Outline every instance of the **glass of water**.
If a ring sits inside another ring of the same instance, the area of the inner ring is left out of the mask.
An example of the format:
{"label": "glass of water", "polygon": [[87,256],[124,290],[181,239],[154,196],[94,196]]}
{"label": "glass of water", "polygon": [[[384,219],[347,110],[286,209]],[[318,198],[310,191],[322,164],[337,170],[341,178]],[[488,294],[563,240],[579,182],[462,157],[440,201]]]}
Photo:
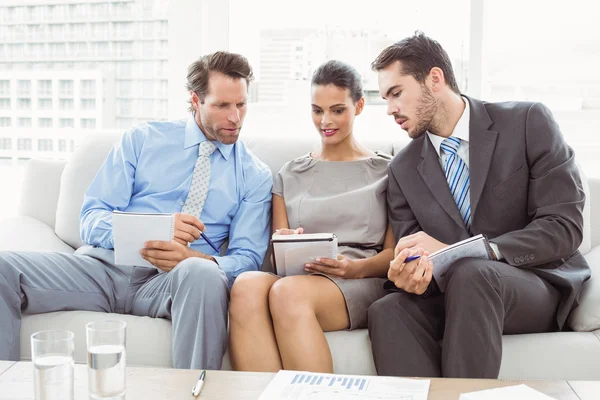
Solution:
{"label": "glass of water", "polygon": [[126,388],[126,323],[121,321],[105,321],[101,322],[93,322],[86,325],[87,346],[88,354],[88,377],[89,395],[90,399],[124,399]]}
{"label": "glass of water", "polygon": [[32,359],[34,367],[34,394],[36,400],[59,400],[63,399],[74,400],[74,362],[73,358],[74,346],[74,335],[72,332],[63,330],[49,330],[35,333],[31,336]]}

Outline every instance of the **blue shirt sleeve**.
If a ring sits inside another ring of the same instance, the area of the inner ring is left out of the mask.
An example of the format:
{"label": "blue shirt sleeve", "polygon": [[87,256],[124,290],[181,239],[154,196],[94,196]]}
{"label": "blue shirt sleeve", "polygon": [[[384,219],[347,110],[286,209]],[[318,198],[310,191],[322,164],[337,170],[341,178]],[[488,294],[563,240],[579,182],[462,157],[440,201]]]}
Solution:
{"label": "blue shirt sleeve", "polygon": [[111,151],[92,182],[85,195],[80,216],[80,232],[82,241],[87,244],[110,249],[114,248],[112,224],[112,210],[124,210],[129,203],[133,190],[135,173],[137,162],[144,140],[143,132],[135,129],[124,134],[119,142]]}
{"label": "blue shirt sleeve", "polygon": [[247,183],[249,189],[244,197],[236,214],[233,219],[230,227],[229,242],[226,255],[222,257],[217,256],[213,257],[225,273],[231,286],[237,276],[246,271],[259,270],[266,252],[269,241],[270,232],[271,206],[273,180],[269,169],[260,170],[256,180]]}

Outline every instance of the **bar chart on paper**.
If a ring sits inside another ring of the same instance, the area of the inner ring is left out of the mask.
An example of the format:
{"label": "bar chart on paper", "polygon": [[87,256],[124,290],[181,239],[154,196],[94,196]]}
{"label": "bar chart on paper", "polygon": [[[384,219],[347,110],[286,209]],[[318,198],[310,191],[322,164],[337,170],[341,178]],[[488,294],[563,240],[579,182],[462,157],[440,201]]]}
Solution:
{"label": "bar chart on paper", "polygon": [[427,400],[430,380],[420,380],[401,378],[341,375],[335,374],[318,374],[296,371],[280,371],[270,383],[262,394],[259,400],[274,399],[297,400],[322,400],[361,399],[374,400],[378,399],[385,400]]}

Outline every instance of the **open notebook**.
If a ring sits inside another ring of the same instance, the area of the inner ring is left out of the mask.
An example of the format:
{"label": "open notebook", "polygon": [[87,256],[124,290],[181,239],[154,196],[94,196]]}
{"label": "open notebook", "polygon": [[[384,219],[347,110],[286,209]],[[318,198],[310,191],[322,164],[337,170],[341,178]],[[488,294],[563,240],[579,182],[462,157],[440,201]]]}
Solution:
{"label": "open notebook", "polygon": [[332,233],[316,233],[312,234],[301,234],[287,235],[273,234],[272,238],[272,242],[274,258],[274,266],[276,274],[280,276],[298,275],[307,274],[304,270],[304,264],[308,262],[314,262],[317,257],[337,259],[338,251],[338,241],[336,235]]}
{"label": "open notebook", "polygon": [[429,257],[434,266],[433,275],[441,291],[444,292],[447,284],[446,273],[449,267],[457,260],[468,257],[486,259],[491,260],[495,259],[491,248],[486,238],[480,234],[448,246],[433,253]]}
{"label": "open notebook", "polygon": [[172,214],[161,214],[139,213],[113,211],[113,230],[114,242],[115,264],[122,265],[142,266],[155,268],[152,264],[142,258],[140,250],[144,248],[144,243],[151,240],[172,241],[174,237],[174,218]]}

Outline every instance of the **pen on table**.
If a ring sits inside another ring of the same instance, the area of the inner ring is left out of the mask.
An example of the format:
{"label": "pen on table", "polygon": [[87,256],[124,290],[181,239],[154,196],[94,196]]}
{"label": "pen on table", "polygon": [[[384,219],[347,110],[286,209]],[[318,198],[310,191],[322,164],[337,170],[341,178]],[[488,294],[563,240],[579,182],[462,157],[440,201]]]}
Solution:
{"label": "pen on table", "polygon": [[197,382],[194,386],[192,390],[192,393],[194,397],[197,397],[200,393],[204,384],[204,379],[206,374],[206,370],[203,370],[200,375]]}
{"label": "pen on table", "polygon": [[200,234],[203,239],[218,253],[219,253],[219,251],[217,247],[212,242],[205,234],[205,233],[201,231]]}

